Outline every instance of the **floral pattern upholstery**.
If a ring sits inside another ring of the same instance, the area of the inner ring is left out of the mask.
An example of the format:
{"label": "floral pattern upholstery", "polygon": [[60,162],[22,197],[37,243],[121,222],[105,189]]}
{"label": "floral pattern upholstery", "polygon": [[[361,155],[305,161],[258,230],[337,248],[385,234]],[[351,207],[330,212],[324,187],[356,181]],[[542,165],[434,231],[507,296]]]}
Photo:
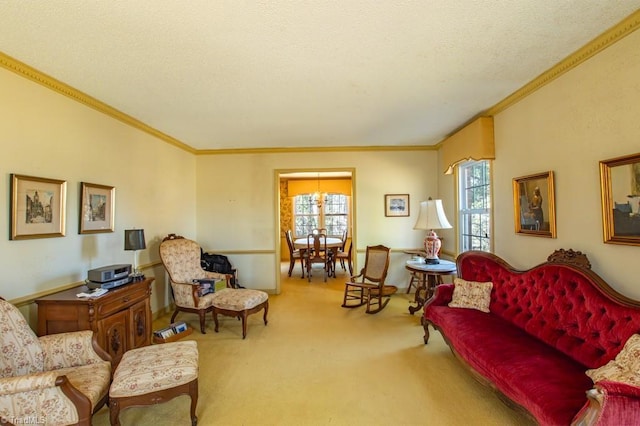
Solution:
{"label": "floral pattern upholstery", "polygon": [[85,331],[38,337],[33,332],[17,308],[4,300],[0,301],[0,416],[15,424],[33,419],[49,425],[61,425],[74,424],[79,421],[78,412],[74,404],[55,383],[58,377],[65,376],[72,385],[90,400],[92,409],[107,395],[111,372],[111,362],[102,360],[92,348],[92,331]]}
{"label": "floral pattern upholstery", "polygon": [[125,353],[114,375],[110,391],[110,398],[130,397],[156,392],[188,383],[198,378],[198,350],[196,341],[185,341],[161,344],[132,350]]}
{"label": "floral pattern upholstery", "polygon": [[31,329],[22,315],[15,306],[3,300],[0,300],[0,348],[1,350],[0,377],[8,377],[19,376],[43,371],[44,359],[44,352],[36,336]]}
{"label": "floral pattern upholstery", "polygon": [[491,292],[493,287],[493,282],[483,282],[467,281],[460,278],[454,278],[454,288],[451,301],[447,306],[452,307],[474,309],[487,313],[491,312],[490,311]]}
{"label": "floral pattern upholstery", "polygon": [[45,353],[44,362],[44,370],[54,370],[67,367],[73,367],[106,362],[97,355],[93,349],[92,342],[93,331],[88,330],[69,333],[62,333],[43,336],[39,338],[40,343]]}
{"label": "floral pattern upholstery", "polygon": [[594,383],[605,380],[609,381],[620,382],[635,386],[640,386],[640,334],[633,334],[625,344],[622,350],[615,358],[604,365],[596,369],[589,369],[584,373],[591,378]]}
{"label": "floral pattern upholstery", "polygon": [[212,272],[202,269],[200,261],[201,257],[201,250],[199,245],[194,241],[182,238],[164,240],[160,246],[160,257],[169,275],[176,305],[183,307],[203,309],[211,306],[211,301],[206,297],[195,299],[193,295],[193,281],[197,279],[210,279],[217,278],[228,279],[227,275]]}
{"label": "floral pattern upholstery", "polygon": [[241,311],[253,308],[268,300],[268,294],[262,291],[250,289],[224,289],[209,295],[212,295],[212,303],[214,307],[227,310],[236,311]]}

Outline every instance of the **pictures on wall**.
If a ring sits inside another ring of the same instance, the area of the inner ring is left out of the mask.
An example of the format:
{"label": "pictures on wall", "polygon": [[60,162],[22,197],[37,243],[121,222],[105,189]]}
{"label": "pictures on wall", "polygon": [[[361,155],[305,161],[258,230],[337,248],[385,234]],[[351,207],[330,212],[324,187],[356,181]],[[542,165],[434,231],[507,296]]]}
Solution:
{"label": "pictures on wall", "polygon": [[[65,236],[66,230],[66,208],[67,182],[63,180],[15,174],[10,174],[10,240],[34,239]],[[79,234],[86,234],[108,232],[114,232],[115,202],[115,188],[112,186],[80,182]]]}
{"label": "pictures on wall", "polygon": [[115,194],[115,188],[111,186],[82,182],[81,187],[79,229],[79,234],[114,232]]}
{"label": "pictures on wall", "polygon": [[55,237],[65,236],[66,200],[66,181],[60,180],[15,174],[11,174],[11,193],[10,197],[11,211],[10,240],[16,240]]}
{"label": "pictures on wall", "polygon": [[601,161],[600,168],[602,207],[603,225],[603,238],[605,243],[633,245],[640,245],[640,153]]}
{"label": "pictures on wall", "polygon": [[385,217],[404,217],[409,216],[410,211],[409,207],[409,194],[385,194]]}
{"label": "pictures on wall", "polygon": [[556,238],[555,207],[554,182],[554,176],[552,171],[520,177],[513,179],[514,216],[515,232],[519,234],[552,238]]}

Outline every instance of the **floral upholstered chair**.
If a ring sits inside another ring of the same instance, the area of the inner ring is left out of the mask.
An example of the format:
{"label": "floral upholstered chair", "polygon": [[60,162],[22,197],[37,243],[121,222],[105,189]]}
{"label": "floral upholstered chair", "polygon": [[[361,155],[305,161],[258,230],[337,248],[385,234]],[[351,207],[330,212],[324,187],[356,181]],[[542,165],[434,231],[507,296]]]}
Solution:
{"label": "floral upholstered chair", "polygon": [[71,332],[37,337],[28,325],[24,317],[15,306],[0,298],[0,419],[4,422],[16,424],[43,423],[54,425],[90,425],[92,414],[99,410],[106,402],[111,381],[111,369],[110,356],[99,347],[92,331]]}
{"label": "floral upholstered chair", "polygon": [[[267,293],[261,291],[249,289],[237,289],[231,288],[230,282],[232,275],[216,273],[204,270],[201,266],[201,248],[197,242],[173,234],[164,238],[160,245],[160,257],[170,278],[170,283],[173,291],[176,308],[171,318],[172,324],[180,311],[195,313],[199,315],[201,332],[205,335],[205,315],[211,311],[215,324],[215,331],[218,331],[218,314],[237,317],[242,320],[243,332],[243,338],[246,337],[246,320],[248,315],[264,309],[264,322],[267,323],[268,299]],[[204,295],[199,294],[200,286],[193,280],[216,279],[226,280],[226,288]]]}

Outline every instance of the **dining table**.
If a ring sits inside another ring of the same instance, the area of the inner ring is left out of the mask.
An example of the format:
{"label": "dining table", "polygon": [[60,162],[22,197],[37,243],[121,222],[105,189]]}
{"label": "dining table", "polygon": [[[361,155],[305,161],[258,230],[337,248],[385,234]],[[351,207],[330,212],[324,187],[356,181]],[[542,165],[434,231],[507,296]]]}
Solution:
{"label": "dining table", "polygon": [[[304,253],[308,248],[308,244],[313,245],[313,240],[308,240],[306,236],[302,238],[298,238],[293,241],[294,247],[295,249],[299,249],[303,258],[304,258]],[[331,252],[338,248],[343,247],[343,240],[339,238],[333,237],[326,237],[326,243],[327,251]],[[328,273],[329,276],[335,278],[335,271],[333,263],[331,269]],[[324,246],[324,237],[321,236],[321,246]]]}
{"label": "dining table", "polygon": [[[343,246],[343,242],[342,239],[333,237],[326,237],[326,243],[327,249],[332,248],[338,248]],[[294,239],[294,248],[299,249],[307,249],[308,243],[307,237],[302,238]],[[324,244],[321,236],[321,245],[323,246]],[[310,243],[313,244],[313,240],[310,240]]]}

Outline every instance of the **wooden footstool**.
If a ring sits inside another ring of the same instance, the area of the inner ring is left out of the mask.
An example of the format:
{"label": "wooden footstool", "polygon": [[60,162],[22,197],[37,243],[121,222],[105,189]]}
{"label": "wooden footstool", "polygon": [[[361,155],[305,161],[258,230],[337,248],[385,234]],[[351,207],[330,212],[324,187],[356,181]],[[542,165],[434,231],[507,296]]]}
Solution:
{"label": "wooden footstool", "polygon": [[268,323],[267,317],[269,305],[268,294],[263,291],[251,289],[233,289],[227,288],[215,292],[211,299],[213,308],[212,312],[215,325],[215,332],[219,332],[219,324],[217,315],[220,314],[239,318],[242,322],[242,331],[243,339],[246,338],[247,330],[247,319],[248,315],[264,310],[263,320],[265,325]]}
{"label": "wooden footstool", "polygon": [[198,349],[195,341],[187,341],[153,345],[132,350],[125,353],[115,371],[109,393],[110,425],[119,425],[119,416],[120,410],[135,406],[144,406],[162,403],[170,400],[177,396],[187,394],[191,397],[190,413],[192,426],[197,425],[196,409],[198,394]]}

